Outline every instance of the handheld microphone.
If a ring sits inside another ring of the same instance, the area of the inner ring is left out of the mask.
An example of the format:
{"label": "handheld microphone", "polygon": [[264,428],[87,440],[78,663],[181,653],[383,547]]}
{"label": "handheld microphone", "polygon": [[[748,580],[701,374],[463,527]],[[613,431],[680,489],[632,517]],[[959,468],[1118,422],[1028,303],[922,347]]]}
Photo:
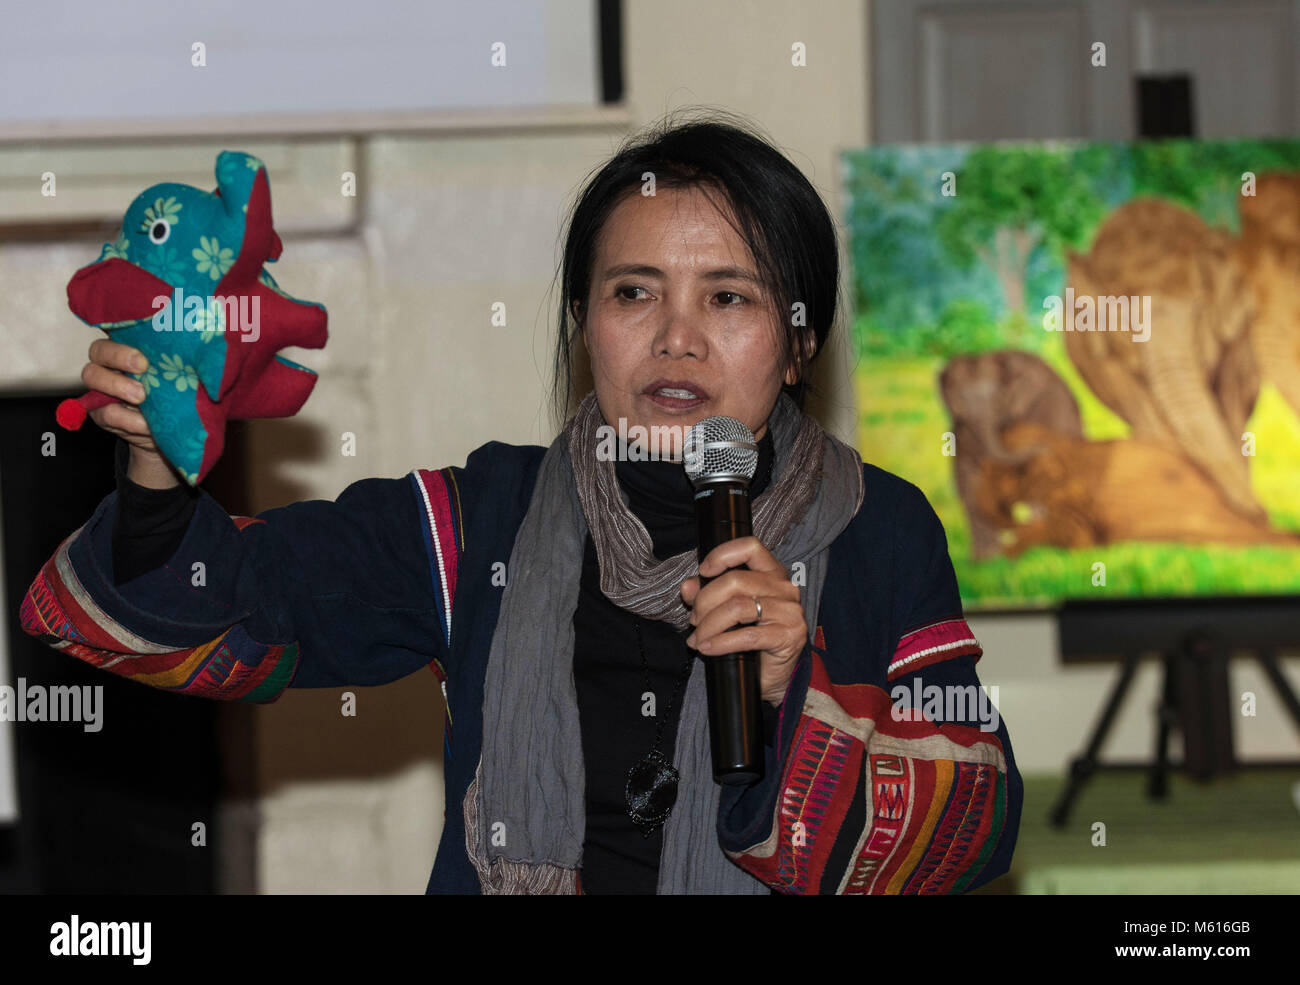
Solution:
{"label": "handheld microphone", "polygon": [[[747,426],[732,417],[704,418],[688,431],[683,448],[683,463],[694,487],[700,562],[719,544],[753,534],[749,486],[757,468],[758,444]],[[764,747],[758,651],[704,656],[714,781],[726,785],[747,785],[764,778]],[[700,576],[701,589],[715,577]]]}

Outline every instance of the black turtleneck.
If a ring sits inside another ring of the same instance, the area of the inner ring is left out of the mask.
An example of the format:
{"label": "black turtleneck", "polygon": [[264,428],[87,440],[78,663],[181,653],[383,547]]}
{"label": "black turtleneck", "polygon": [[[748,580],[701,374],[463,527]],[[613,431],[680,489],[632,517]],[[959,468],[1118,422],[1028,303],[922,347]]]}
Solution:
{"label": "black turtleneck", "polygon": [[[662,842],[662,829],[645,839],[627,815],[624,793],[628,770],[651,750],[660,718],[667,715],[660,750],[671,760],[685,684],[673,695],[691,652],[685,643],[686,636],[667,623],[637,617],[611,603],[599,589],[599,568],[594,543],[588,534],[578,603],[574,618],[575,640],[574,668],[586,777],[586,829],[581,876],[584,893],[655,894]],[[614,469],[631,511],[645,524],[659,560],[698,547],[693,488],[680,461],[618,462]],[[759,443],[759,458],[750,497],[759,496],[770,482],[775,447],[768,429]],[[643,714],[645,683],[635,627],[639,622],[657,718]],[[770,732],[776,710],[764,703]]]}

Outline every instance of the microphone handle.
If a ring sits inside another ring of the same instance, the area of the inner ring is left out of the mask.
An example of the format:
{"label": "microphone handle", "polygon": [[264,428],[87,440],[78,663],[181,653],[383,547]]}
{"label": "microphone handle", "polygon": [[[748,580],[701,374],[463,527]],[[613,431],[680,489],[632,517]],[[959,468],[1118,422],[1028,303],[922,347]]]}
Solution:
{"label": "microphone handle", "polygon": [[[737,653],[704,656],[714,782],[727,785],[747,785],[763,779],[765,760],[760,685],[760,658],[757,650]],[[695,495],[700,562],[717,546],[730,540],[752,535],[752,519],[747,482],[723,481],[708,484]],[[717,576],[700,576],[701,588]]]}

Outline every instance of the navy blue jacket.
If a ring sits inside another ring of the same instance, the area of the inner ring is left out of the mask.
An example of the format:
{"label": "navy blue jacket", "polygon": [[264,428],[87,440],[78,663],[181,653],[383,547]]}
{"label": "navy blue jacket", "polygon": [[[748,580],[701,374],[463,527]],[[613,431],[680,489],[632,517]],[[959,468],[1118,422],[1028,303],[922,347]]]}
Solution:
{"label": "navy blue jacket", "polygon": [[[479,760],[486,665],[503,589],[500,573],[529,502],[545,448],[493,442],[474,450],[465,465],[354,482],[335,501],[309,500],[248,517],[231,517],[204,491],[179,548],[167,564],[115,587],[112,575],[112,530],[117,492],[108,494],[85,525],[69,536],[37,575],[20,606],[24,630],[93,665],[156,687],[222,700],[273,701],[288,687],[350,687],[386,684],[430,665],[442,681],[448,710],[445,742],[446,819],[428,893],[479,893],[479,882],[466,854],[462,802]],[[789,685],[763,780],[747,788],[724,787],[718,820],[719,843],[732,860],[780,893],[927,893],[968,891],[1009,870],[1024,794],[1005,724],[981,695],[975,664],[983,652],[965,621],[942,524],[918,487],[866,463],[864,506],[832,546],[818,620]]]}

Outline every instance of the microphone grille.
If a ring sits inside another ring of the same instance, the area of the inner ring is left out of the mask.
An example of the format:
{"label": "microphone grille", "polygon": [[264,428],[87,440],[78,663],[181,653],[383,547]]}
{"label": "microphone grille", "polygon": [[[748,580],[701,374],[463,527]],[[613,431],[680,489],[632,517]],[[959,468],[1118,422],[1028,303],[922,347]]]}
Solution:
{"label": "microphone grille", "polygon": [[705,483],[727,479],[751,481],[757,469],[758,447],[753,434],[744,423],[731,417],[717,416],[703,419],[688,430],[683,446],[683,462],[688,476],[697,489]]}

